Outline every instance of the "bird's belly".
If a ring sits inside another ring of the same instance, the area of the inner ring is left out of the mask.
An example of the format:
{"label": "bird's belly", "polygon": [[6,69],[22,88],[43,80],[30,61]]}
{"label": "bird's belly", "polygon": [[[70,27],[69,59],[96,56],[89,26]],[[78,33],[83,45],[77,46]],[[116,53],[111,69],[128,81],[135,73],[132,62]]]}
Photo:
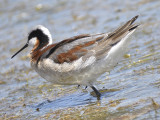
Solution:
{"label": "bird's belly", "polygon": [[66,85],[88,85],[86,86],[92,85],[94,81],[95,81],[98,76],[98,75],[94,73],[96,72],[92,70],[94,69],[88,68],[86,68],[86,69],[68,72],[65,73],[61,72],[60,72],[49,70],[45,69],[47,70],[36,70],[37,73],[46,80],[53,83],[53,84]]}
{"label": "bird's belly", "polygon": [[90,66],[87,67],[82,69],[73,71],[65,72],[54,71],[54,70],[47,67],[48,68],[42,67],[44,68],[37,68],[32,65],[32,66],[41,77],[48,81],[54,83],[52,84],[67,85],[84,85],[88,86],[93,85],[98,77],[105,72],[110,71],[113,67],[115,64],[113,66],[113,62],[110,66],[109,63],[107,66],[106,61],[110,62],[110,60],[103,59],[101,60],[96,62]]}

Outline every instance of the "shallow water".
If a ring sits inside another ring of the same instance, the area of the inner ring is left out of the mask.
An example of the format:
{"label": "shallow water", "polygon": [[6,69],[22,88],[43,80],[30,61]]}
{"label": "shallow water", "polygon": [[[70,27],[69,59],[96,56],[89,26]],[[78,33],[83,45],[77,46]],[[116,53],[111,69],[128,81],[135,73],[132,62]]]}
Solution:
{"label": "shallow water", "polygon": [[[123,120],[133,119],[137,120],[160,119],[160,38],[160,15],[158,11],[160,11],[160,1],[156,0],[136,0],[132,1],[122,0],[117,1],[115,0],[98,0],[69,0],[56,0],[51,2],[48,0],[43,1],[33,0],[14,0],[14,2],[10,0],[1,0],[0,3],[0,43],[1,47],[0,62],[1,69],[0,74],[0,119],[11,119],[15,120],[20,119],[72,119],[90,119],[95,120],[99,119],[116,120],[118,119]],[[105,73],[99,77],[97,87],[102,93],[102,100],[97,100],[90,88],[85,89],[85,85],[84,87],[77,88],[77,86],[55,86],[39,77],[35,71],[31,69],[29,61],[28,55],[30,48],[24,51],[11,60],[10,57],[20,48],[24,45],[27,39],[27,35],[31,28],[38,24],[44,25],[51,31],[54,42],[60,41],[62,39],[83,33],[98,33],[111,31],[137,14],[140,15],[136,23],[142,24],[134,34],[133,33],[129,52],[110,73]]]}

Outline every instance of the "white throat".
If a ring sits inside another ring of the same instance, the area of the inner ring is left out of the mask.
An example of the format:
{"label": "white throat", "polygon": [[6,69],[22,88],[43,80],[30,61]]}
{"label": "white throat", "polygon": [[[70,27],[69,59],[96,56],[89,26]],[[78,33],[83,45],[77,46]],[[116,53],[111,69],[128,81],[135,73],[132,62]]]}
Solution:
{"label": "white throat", "polygon": [[32,47],[34,47],[34,46],[36,43],[37,38],[35,37],[31,39],[30,38],[28,45]]}

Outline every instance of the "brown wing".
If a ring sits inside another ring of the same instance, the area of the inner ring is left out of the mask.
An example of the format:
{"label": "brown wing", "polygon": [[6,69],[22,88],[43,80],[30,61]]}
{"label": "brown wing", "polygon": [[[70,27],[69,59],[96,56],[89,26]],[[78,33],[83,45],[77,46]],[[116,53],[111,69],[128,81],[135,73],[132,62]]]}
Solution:
{"label": "brown wing", "polygon": [[84,35],[82,35],[74,37],[79,39],[66,39],[68,40],[67,42],[63,41],[59,43],[57,44],[59,44],[57,48],[56,49],[56,45],[52,50],[54,49],[54,53],[53,51],[52,54],[50,54],[49,58],[53,59],[55,63],[61,63],[68,62],[68,63],[78,59],[79,58],[85,55],[88,51],[92,49],[98,44],[95,44],[99,42],[104,39],[104,34],[99,34],[95,35],[92,36],[91,34],[90,36],[88,35],[85,37],[79,37]]}
{"label": "brown wing", "polygon": [[[122,26],[117,29],[113,32],[108,35],[106,34],[102,34],[92,35],[86,34],[77,36],[67,39],[64,40],[56,44],[56,46],[51,49],[46,57],[50,57],[49,58],[54,60],[54,62],[58,63],[62,63],[66,62],[68,63],[78,59],[81,57],[83,57],[83,59],[87,59],[88,55],[93,55],[97,57],[97,59],[100,58],[110,50],[112,46],[116,45],[119,41],[131,31],[135,29],[138,25],[133,25],[133,22],[139,17],[137,16],[136,16],[130,20]],[[96,52],[92,52],[93,49]]]}
{"label": "brown wing", "polygon": [[102,40],[104,37],[102,36],[97,38],[96,38],[91,41],[83,43],[80,44],[75,46],[71,49],[65,52],[61,53],[57,55],[57,59],[54,60],[58,63],[71,62],[78,59],[79,58],[83,56],[90,50],[94,47],[96,42],[98,42],[98,40]]}

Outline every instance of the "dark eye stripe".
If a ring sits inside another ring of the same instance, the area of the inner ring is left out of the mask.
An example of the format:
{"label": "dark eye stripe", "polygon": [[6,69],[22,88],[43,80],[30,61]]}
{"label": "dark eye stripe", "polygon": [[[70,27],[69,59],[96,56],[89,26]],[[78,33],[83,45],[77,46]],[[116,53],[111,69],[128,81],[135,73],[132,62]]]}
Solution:
{"label": "dark eye stripe", "polygon": [[37,29],[33,31],[29,34],[28,39],[28,41],[33,38],[36,37],[37,37],[37,38],[39,41],[42,48],[42,45],[47,45],[45,44],[49,43],[49,37],[45,34],[41,31],[43,30]]}

